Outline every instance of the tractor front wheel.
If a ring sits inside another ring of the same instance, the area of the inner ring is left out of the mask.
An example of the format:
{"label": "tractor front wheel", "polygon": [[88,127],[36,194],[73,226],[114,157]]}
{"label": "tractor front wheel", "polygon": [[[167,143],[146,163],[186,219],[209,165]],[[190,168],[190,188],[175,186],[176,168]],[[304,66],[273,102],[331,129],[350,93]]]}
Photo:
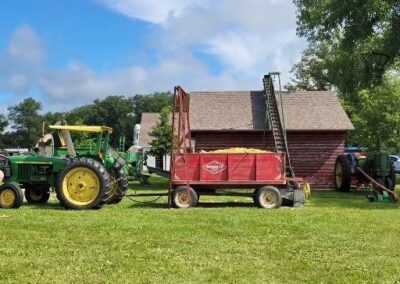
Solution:
{"label": "tractor front wheel", "polygon": [[106,200],[106,204],[113,204],[121,202],[122,199],[128,189],[129,185],[128,179],[126,175],[122,165],[120,163],[116,162],[113,166],[108,172],[110,176],[111,182],[111,188],[110,193],[107,199]]}
{"label": "tractor front wheel", "polygon": [[75,158],[59,175],[56,191],[57,197],[64,208],[77,210],[92,209],[100,209],[106,200],[110,190],[110,178],[108,173],[102,164],[92,158]]}
{"label": "tractor front wheel", "polygon": [[189,186],[177,186],[172,193],[172,203],[175,208],[187,208],[196,206],[198,201],[198,197],[196,191],[192,188]]}
{"label": "tractor front wheel", "polygon": [[25,198],[28,203],[35,204],[43,204],[48,202],[50,195],[49,188],[47,187],[26,187],[25,190]]}
{"label": "tractor front wheel", "polygon": [[342,155],[337,157],[335,164],[334,172],[334,176],[335,186],[336,190],[346,192],[350,191],[351,185],[351,163],[347,157],[348,156]]}
{"label": "tractor front wheel", "polygon": [[18,185],[14,184],[4,184],[0,186],[0,208],[10,209],[13,208],[19,208],[23,202],[23,193],[21,189]]}

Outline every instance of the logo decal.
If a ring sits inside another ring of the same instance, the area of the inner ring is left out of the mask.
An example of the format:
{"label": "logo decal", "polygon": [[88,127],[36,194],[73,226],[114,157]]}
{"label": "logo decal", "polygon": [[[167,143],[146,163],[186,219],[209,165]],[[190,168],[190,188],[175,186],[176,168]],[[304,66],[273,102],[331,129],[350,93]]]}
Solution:
{"label": "logo decal", "polygon": [[203,166],[203,168],[212,174],[217,174],[221,172],[226,169],[225,165],[219,162],[214,160]]}

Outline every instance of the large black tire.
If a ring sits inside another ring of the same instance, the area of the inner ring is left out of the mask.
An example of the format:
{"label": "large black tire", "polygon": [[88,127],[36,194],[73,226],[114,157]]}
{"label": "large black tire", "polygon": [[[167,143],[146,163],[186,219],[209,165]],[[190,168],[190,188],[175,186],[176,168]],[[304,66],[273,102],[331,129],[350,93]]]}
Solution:
{"label": "large black tire", "polygon": [[396,175],[394,163],[392,162],[390,166],[390,171],[386,181],[387,185],[390,190],[394,190],[396,185]]}
{"label": "large black tire", "polygon": [[256,192],[254,197],[254,201],[257,206],[261,208],[272,209],[278,208],[281,206],[282,202],[282,195],[278,188],[277,188],[273,186],[264,186],[259,189]]}
{"label": "large black tire", "polygon": [[198,197],[196,191],[192,188],[189,186],[178,186],[173,190],[172,195],[172,205],[176,208],[185,208],[194,207],[196,206],[198,201]]}
{"label": "large black tire", "polygon": [[108,171],[111,181],[111,188],[110,193],[106,200],[106,204],[115,204],[121,202],[128,189],[129,185],[129,183],[128,178],[122,165],[118,162],[116,162]]}
{"label": "large black tire", "polygon": [[23,201],[23,193],[21,189],[18,185],[14,184],[7,184],[7,183],[0,186],[0,208],[9,209],[15,208],[14,209],[18,208],[22,205]]}
{"label": "large black tire", "polygon": [[50,194],[49,188],[45,186],[39,187],[34,186],[36,187],[25,187],[25,193],[24,193],[26,201],[31,204],[45,204],[49,200]]}
{"label": "large black tire", "polygon": [[351,163],[350,159],[348,159],[346,155],[342,155],[337,157],[335,164],[334,173],[334,178],[335,186],[336,190],[344,192],[349,192],[351,187]]}
{"label": "large black tire", "polygon": [[62,206],[68,209],[82,210],[89,209],[100,209],[105,202],[109,193],[111,184],[109,174],[101,163],[91,158],[82,157],[72,160],[60,174],[58,178],[56,189],[57,198],[59,199]]}

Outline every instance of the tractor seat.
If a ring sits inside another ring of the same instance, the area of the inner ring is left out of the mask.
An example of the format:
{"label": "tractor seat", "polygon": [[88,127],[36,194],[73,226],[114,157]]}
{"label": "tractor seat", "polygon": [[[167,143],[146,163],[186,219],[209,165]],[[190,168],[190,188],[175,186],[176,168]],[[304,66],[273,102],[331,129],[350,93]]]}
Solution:
{"label": "tractor seat", "polygon": [[54,140],[52,135],[50,134],[44,134],[39,140],[35,147],[35,148],[37,152],[38,156],[45,157],[53,157],[54,155]]}

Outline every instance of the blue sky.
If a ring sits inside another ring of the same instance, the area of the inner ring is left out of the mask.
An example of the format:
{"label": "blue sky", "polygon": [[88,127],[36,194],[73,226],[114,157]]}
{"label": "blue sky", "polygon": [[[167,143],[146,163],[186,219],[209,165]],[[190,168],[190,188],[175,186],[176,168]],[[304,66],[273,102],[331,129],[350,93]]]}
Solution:
{"label": "blue sky", "polygon": [[160,91],[172,90],[174,85],[181,85],[188,90],[233,90],[260,89],[262,74],[272,70],[282,72],[283,82],[288,80],[290,67],[299,59],[306,42],[295,35],[295,7],[289,0],[171,0],[167,1],[153,0],[1,0],[0,6],[0,112],[31,95],[42,102],[44,110],[64,110],[110,95],[130,95]]}

